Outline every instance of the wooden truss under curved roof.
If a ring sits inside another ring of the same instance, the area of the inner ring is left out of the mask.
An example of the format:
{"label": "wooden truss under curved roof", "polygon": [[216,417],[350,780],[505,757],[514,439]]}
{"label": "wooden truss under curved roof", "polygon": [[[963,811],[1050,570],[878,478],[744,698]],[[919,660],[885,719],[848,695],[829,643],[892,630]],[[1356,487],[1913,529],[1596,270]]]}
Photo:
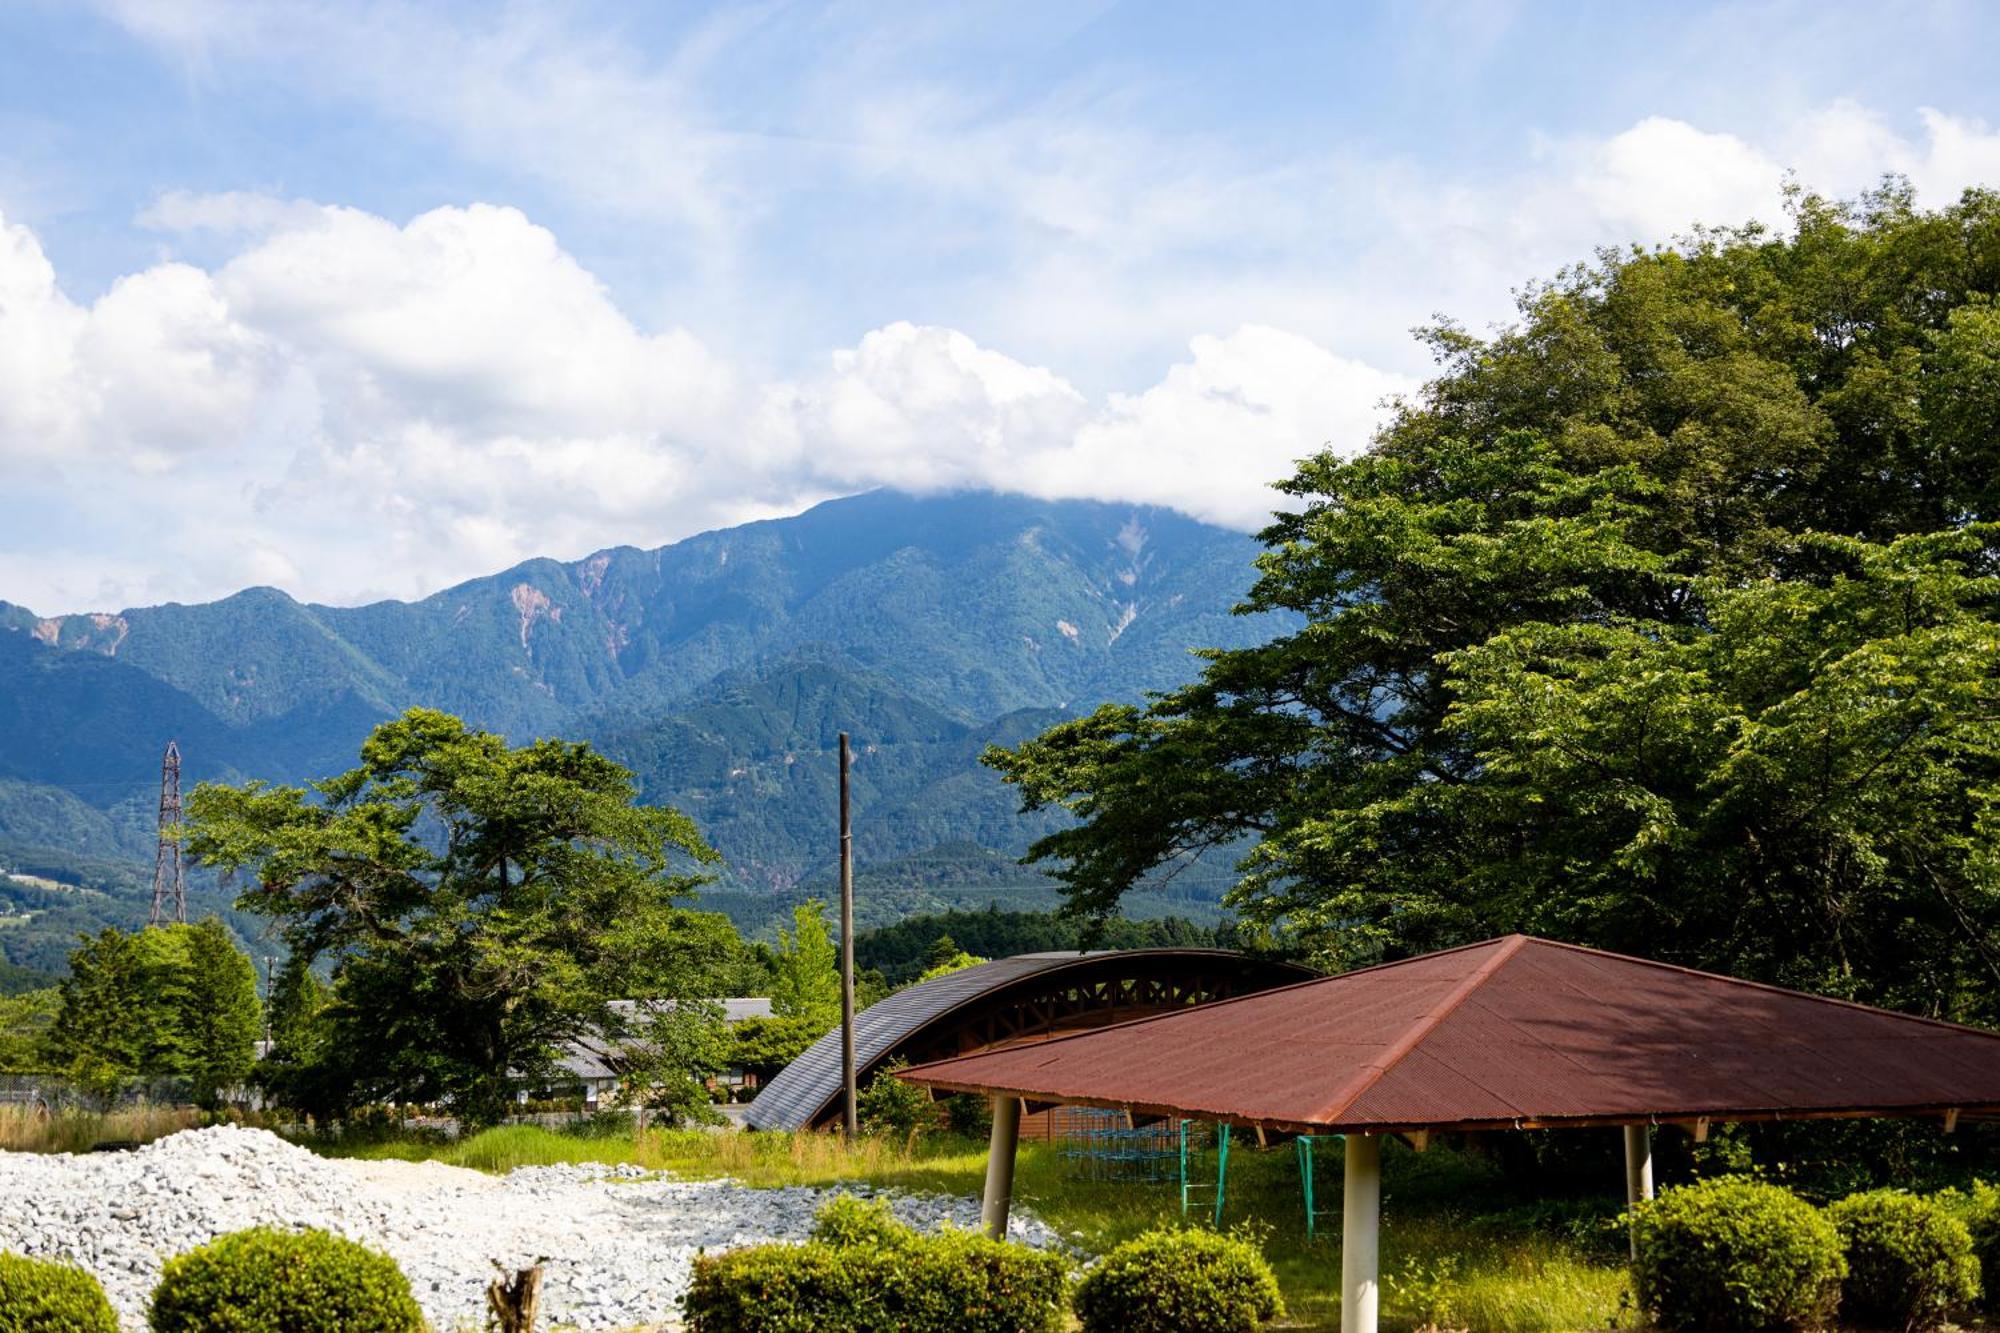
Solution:
{"label": "wooden truss under curved roof", "polygon": [[[912,1063],[1043,1040],[1237,997],[1315,976],[1308,969],[1225,950],[1190,948],[1024,954],[978,965],[902,990],[856,1015],[856,1076],[864,1082],[870,1071],[899,1056]],[[837,1026],[774,1078],[749,1106],[746,1122],[755,1129],[804,1129],[837,1119],[841,1089],[840,1034]]]}

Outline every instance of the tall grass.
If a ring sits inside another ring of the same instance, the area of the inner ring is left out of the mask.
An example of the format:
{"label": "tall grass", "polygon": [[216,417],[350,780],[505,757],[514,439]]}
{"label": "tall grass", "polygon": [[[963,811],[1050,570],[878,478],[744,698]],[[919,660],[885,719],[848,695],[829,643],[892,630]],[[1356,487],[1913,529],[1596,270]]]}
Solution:
{"label": "tall grass", "polygon": [[86,1152],[100,1145],[145,1143],[206,1122],[202,1112],[189,1108],[145,1107],[102,1113],[71,1109],[48,1112],[28,1106],[0,1105],[0,1151],[48,1153]]}
{"label": "tall grass", "polygon": [[[1602,1227],[1616,1205],[1539,1205],[1514,1197],[1492,1164],[1438,1147],[1420,1155],[1393,1147],[1385,1155],[1382,1324],[1387,1330],[1467,1329],[1490,1333],[1563,1333],[1612,1327],[1628,1289],[1618,1237]],[[754,1187],[829,1186],[853,1182],[968,1196],[982,1189],[986,1144],[947,1136],[912,1141],[870,1138],[849,1143],[832,1134],[657,1132],[605,1136],[567,1133],[531,1126],[507,1126],[454,1143],[392,1142],[342,1150],[346,1155],[436,1160],[488,1171],[583,1161],[636,1165],[691,1177],[727,1176]],[[1289,1145],[1273,1152],[1239,1148],[1231,1158],[1223,1225],[1251,1227],[1277,1272],[1296,1329],[1337,1329],[1339,1305],[1339,1219],[1323,1217],[1317,1236],[1307,1240],[1296,1165]],[[1178,1193],[1172,1186],[1072,1180],[1053,1145],[1023,1142],[1017,1167],[1016,1199],[1085,1252],[1100,1252],[1151,1227],[1182,1224]],[[1339,1169],[1322,1163],[1318,1189],[1321,1208],[1340,1199]]]}

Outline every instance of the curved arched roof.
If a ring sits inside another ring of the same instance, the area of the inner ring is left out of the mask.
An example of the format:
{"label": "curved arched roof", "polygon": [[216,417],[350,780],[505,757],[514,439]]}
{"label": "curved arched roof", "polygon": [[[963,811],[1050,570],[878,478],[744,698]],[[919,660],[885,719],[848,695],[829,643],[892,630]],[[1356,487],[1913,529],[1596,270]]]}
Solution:
{"label": "curved arched roof", "polygon": [[[1243,994],[1317,975],[1297,966],[1220,949],[1166,948],[1024,954],[980,964],[901,990],[855,1016],[856,1079],[865,1083],[870,1071],[892,1057],[943,1044],[975,1018],[1008,1005],[1111,981],[1188,976],[1215,979],[1228,993]],[[755,1129],[801,1129],[816,1124],[834,1112],[841,1092],[841,1030],[836,1026],[771,1080],[747,1108],[746,1123]]]}

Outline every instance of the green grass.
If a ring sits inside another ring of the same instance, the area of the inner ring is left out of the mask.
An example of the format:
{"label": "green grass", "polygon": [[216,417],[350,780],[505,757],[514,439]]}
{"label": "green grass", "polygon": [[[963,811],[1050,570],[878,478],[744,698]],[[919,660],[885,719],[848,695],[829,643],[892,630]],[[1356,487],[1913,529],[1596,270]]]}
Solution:
{"label": "green grass", "polygon": [[[1383,1326],[1394,1331],[1434,1327],[1510,1333],[1548,1333],[1613,1326],[1628,1288],[1613,1200],[1540,1205],[1511,1195],[1494,1167],[1438,1146],[1420,1155],[1392,1145],[1385,1155],[1382,1250]],[[586,1161],[636,1165],[697,1177],[728,1176],[755,1187],[828,1186],[851,1182],[977,1197],[984,1179],[985,1143],[945,1137],[909,1143],[869,1138],[848,1146],[835,1136],[671,1131],[598,1137],[511,1125],[448,1144],[404,1141],[331,1149],[350,1156],[435,1160],[487,1171]],[[1338,1327],[1338,1169],[1321,1162],[1318,1205],[1335,1209],[1313,1241],[1306,1240],[1294,1152],[1289,1144],[1266,1152],[1239,1146],[1232,1152],[1224,1225],[1251,1227],[1279,1276],[1290,1313],[1287,1327],[1330,1330]],[[1088,1252],[1100,1252],[1142,1231],[1182,1221],[1173,1187],[1069,1180],[1052,1146],[1024,1142],[1017,1169],[1018,1201]]]}

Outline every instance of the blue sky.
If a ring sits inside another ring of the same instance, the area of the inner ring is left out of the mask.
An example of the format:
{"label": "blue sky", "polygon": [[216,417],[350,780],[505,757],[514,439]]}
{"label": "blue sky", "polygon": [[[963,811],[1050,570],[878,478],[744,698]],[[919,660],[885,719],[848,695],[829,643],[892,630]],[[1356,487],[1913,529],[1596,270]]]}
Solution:
{"label": "blue sky", "polygon": [[1275,503],[1263,484],[1314,447],[1360,448],[1386,396],[1412,388],[1427,369],[1408,329],[1441,311],[1479,328],[1506,318],[1512,289],[1604,244],[1663,240],[1697,222],[1777,221],[1784,174],[1841,194],[1899,170],[1933,203],[2000,176],[2000,9],[1985,4],[803,5],[690,6],[0,2],[0,595],[48,613],[212,596],[256,582],[335,602],[417,594],[523,557],[656,542],[873,485],[993,487],[1159,504],[1247,528]]}

